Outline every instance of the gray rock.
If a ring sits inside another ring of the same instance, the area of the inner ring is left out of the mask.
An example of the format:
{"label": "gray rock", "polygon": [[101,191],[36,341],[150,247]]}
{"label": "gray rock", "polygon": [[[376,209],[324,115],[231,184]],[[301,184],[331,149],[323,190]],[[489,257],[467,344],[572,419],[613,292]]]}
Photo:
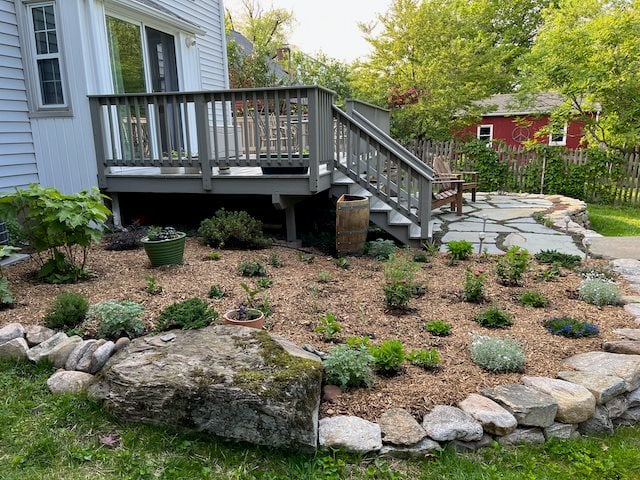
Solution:
{"label": "gray rock", "polygon": [[25,334],[27,342],[30,347],[37,345],[49,339],[57,333],[55,331],[46,327],[37,325],[33,325],[25,327]]}
{"label": "gray rock", "polygon": [[631,315],[635,317],[640,317],[640,303],[630,303],[624,305],[624,310]]}
{"label": "gray rock", "polygon": [[75,366],[75,370],[88,373],[90,372],[90,367],[94,352],[102,345],[101,340],[97,340],[90,344],[79,358]]}
{"label": "gray rock", "polygon": [[605,407],[601,406],[597,406],[593,417],[579,425],[578,429],[581,434],[585,435],[612,434],[613,432],[613,425]]}
{"label": "gray rock", "polygon": [[572,424],[560,423],[556,422],[551,425],[543,429],[543,433],[546,440],[549,440],[553,438],[561,439],[565,439],[574,438],[580,435],[577,431],[578,425]]}
{"label": "gray rock", "polygon": [[418,423],[410,413],[403,409],[396,408],[385,411],[378,420],[381,430],[383,440],[385,444],[393,444],[399,446],[407,446],[416,444],[427,436],[426,432]]}
{"label": "gray rock", "polygon": [[640,296],[630,295],[622,295],[620,298],[620,303],[624,305],[631,304],[640,304]]}
{"label": "gray rock", "polygon": [[411,460],[415,459],[417,460],[432,456],[433,452],[441,448],[438,443],[428,438],[424,438],[417,444],[410,446],[400,446],[387,444],[383,445],[379,453],[382,456],[386,456],[394,458]]}
{"label": "gray rock", "polygon": [[625,275],[640,275],[640,261],[633,259],[616,259],[611,262],[612,266],[617,273]]}
{"label": "gray rock", "polygon": [[613,329],[613,333],[625,339],[635,341],[640,341],[640,329],[623,328],[621,329]]}
{"label": "gray rock", "polygon": [[621,395],[612,399],[604,405],[607,411],[609,418],[613,419],[617,418],[621,416],[627,411],[628,407],[627,396]]}
{"label": "gray rock", "polygon": [[89,348],[97,342],[93,339],[89,339],[84,341],[77,345],[73,351],[70,354],[65,364],[65,370],[77,370],[78,364]]}
{"label": "gray rock", "polygon": [[78,393],[85,390],[94,382],[95,378],[94,376],[87,373],[74,371],[60,371],[53,374],[47,381],[47,386],[53,394],[72,393]]}
{"label": "gray rock", "polygon": [[94,398],[103,400],[106,408],[119,419],[200,431],[229,439],[276,447],[312,451],[316,448],[318,436],[318,414],[323,370],[321,362],[314,356],[290,344],[284,344],[264,331],[246,327],[219,325],[196,330],[174,331],[176,338],[170,342],[161,342],[156,335],[133,339],[127,350],[111,357],[87,393]]}
{"label": "gray rock", "polygon": [[640,341],[628,340],[624,340],[620,341],[605,342],[603,345],[603,350],[606,352],[616,353],[621,354],[640,355]]}
{"label": "gray rock", "polygon": [[544,377],[524,376],[520,379],[524,384],[549,395],[557,402],[558,408],[555,420],[558,422],[575,424],[583,422],[590,418],[593,414],[595,410],[596,402],[595,398],[588,389],[580,385],[562,380],[554,379]]}
{"label": "gray rock", "polygon": [[516,419],[519,425],[546,427],[552,424],[555,418],[558,408],[557,402],[549,395],[527,386],[516,384],[510,384],[484,390],[481,393],[506,408]]}
{"label": "gray rock", "polygon": [[326,448],[339,448],[350,452],[363,454],[367,453],[380,451],[382,447],[382,443],[381,430],[379,425],[365,420],[358,417],[348,416],[338,416],[334,417],[324,418],[320,420],[318,429],[319,437],[319,446]]}
{"label": "gray rock", "polygon": [[493,439],[489,434],[484,434],[480,440],[471,442],[465,442],[457,440],[450,442],[448,445],[452,448],[459,453],[469,453],[477,451],[477,450],[489,447],[493,441]]}
{"label": "gray rock", "polygon": [[0,329],[0,344],[10,341],[16,338],[20,338],[24,337],[25,330],[23,326],[19,323],[11,323],[1,328]]}
{"label": "gray rock", "polygon": [[457,405],[465,412],[470,415],[480,423],[485,431],[493,434],[502,436],[510,433],[516,429],[517,425],[517,420],[511,413],[489,398],[476,394],[471,394]]}
{"label": "gray rock", "polygon": [[630,391],[634,390],[640,386],[640,356],[619,354],[603,352],[588,352],[573,356],[563,361],[564,365],[571,369],[606,375],[612,375],[622,378],[625,382],[626,390]]}
{"label": "gray rock", "polygon": [[61,332],[56,334],[52,337],[36,346],[31,348],[28,352],[28,359],[34,362],[38,362],[47,356],[50,351],[58,344],[69,338],[65,333]]}
{"label": "gray rock", "polygon": [[454,440],[469,441],[477,441],[481,439],[483,434],[483,430],[481,424],[472,417],[458,408],[444,405],[437,405],[427,414],[423,418],[422,426],[430,438],[437,441],[450,441]]}
{"label": "gray rock", "polygon": [[28,345],[25,339],[20,337],[21,338],[14,338],[4,343],[0,344],[0,359],[23,360],[27,359]]}
{"label": "gray rock", "polygon": [[623,379],[616,376],[597,374],[587,372],[573,371],[562,371],[557,374],[558,378],[583,386],[589,390],[593,394],[596,399],[597,404],[603,404],[615,397],[622,394],[626,391],[626,385]]}
{"label": "gray rock", "polygon": [[615,426],[630,426],[638,424],[640,421],[640,407],[635,407],[629,409],[623,413],[620,417],[616,418],[612,421]]}
{"label": "gray rock", "polygon": [[627,399],[628,408],[632,408],[639,407],[640,405],[640,389],[636,389],[628,394]]}
{"label": "gray rock", "polygon": [[115,344],[114,353],[115,353],[127,347],[130,343],[130,339],[126,337],[122,337],[116,340]]}
{"label": "gray rock", "polygon": [[546,441],[543,432],[540,428],[519,428],[510,434],[499,438],[498,441],[502,446],[512,446],[526,444],[542,444]]}
{"label": "gray rock", "polygon": [[78,336],[73,336],[63,340],[48,351],[46,358],[57,368],[63,368],[69,356],[76,346],[82,343],[82,338]]}
{"label": "gray rock", "polygon": [[96,349],[92,355],[90,364],[89,369],[89,373],[94,374],[101,370],[108,360],[112,354],[114,350],[115,346],[114,342],[109,341],[104,344],[100,346]]}

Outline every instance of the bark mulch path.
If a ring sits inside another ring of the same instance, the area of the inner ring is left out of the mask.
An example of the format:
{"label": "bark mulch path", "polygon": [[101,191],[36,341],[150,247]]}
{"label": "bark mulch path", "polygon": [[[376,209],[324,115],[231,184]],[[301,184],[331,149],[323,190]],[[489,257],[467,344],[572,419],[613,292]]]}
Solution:
{"label": "bark mulch path", "polygon": [[[473,333],[518,339],[526,349],[526,375],[555,376],[563,359],[578,353],[600,349],[602,342],[615,339],[612,330],[618,328],[636,328],[634,319],[619,306],[596,307],[578,300],[575,293],[581,279],[576,273],[565,271],[566,276],[551,282],[538,280],[535,272],[547,268],[535,262],[521,287],[506,287],[496,284],[493,261],[477,257],[449,267],[447,257],[441,254],[422,266],[416,278],[427,286],[427,294],[410,302],[411,310],[401,315],[385,311],[383,300],[383,264],[368,258],[350,258],[351,268],[346,270],[336,266],[333,259],[316,252],[312,263],[302,261],[297,251],[281,247],[258,251],[223,251],[220,261],[208,261],[204,259],[210,249],[188,238],[184,265],[152,269],[143,250],[109,252],[100,246],[92,249],[88,266],[96,273],[94,278],[75,285],[48,285],[36,283],[33,278],[34,262],[26,262],[6,268],[4,272],[17,299],[16,308],[0,311],[0,326],[12,322],[39,324],[54,297],[65,290],[83,293],[91,303],[109,299],[137,301],[145,305],[144,321],[150,329],[159,312],[171,303],[196,296],[206,299],[210,286],[217,283],[227,293],[223,299],[210,302],[220,314],[241,304],[246,295],[239,284],[254,282],[240,276],[236,269],[242,259],[257,259],[267,266],[273,285],[268,291],[273,311],[266,324],[267,329],[300,345],[308,343],[323,351],[331,348],[314,329],[321,315],[332,311],[343,328],[338,341],[357,335],[368,335],[376,341],[396,338],[403,341],[407,349],[436,347],[441,353],[442,368],[436,372],[429,372],[407,364],[403,373],[394,377],[376,377],[374,388],[352,390],[342,394],[335,403],[323,403],[320,410],[323,416],[347,414],[374,420],[388,408],[402,407],[419,416],[434,404],[454,404],[470,393],[486,387],[519,381],[520,374],[495,374],[485,372],[471,362],[468,349]],[[602,333],[598,338],[568,339],[551,335],[540,324],[545,318],[558,315],[569,315],[597,323]],[[488,301],[480,305],[463,302],[460,297],[466,267],[482,267],[488,274],[486,289]],[[473,321],[473,316],[494,302],[514,316],[514,326],[504,330],[487,330]],[[527,289],[536,289],[552,301],[547,308],[539,309],[522,306],[517,300],[518,295]],[[449,337],[434,337],[425,330],[424,323],[440,318],[454,325]],[[154,275],[164,291],[159,296],[144,292],[146,275]],[[269,265],[272,255],[277,255],[284,266],[276,268]],[[320,272],[328,272],[331,280],[325,284],[318,281]]]}

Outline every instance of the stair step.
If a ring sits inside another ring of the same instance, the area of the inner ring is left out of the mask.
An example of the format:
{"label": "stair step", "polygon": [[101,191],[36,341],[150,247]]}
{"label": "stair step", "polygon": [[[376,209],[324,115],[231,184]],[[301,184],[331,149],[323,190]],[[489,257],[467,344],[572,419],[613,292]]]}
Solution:
{"label": "stair step", "polygon": [[[409,229],[409,238],[417,240],[421,239],[421,229],[418,225],[414,224],[412,224]],[[432,226],[431,223],[429,229],[431,230]]]}
{"label": "stair step", "polygon": [[389,215],[389,222],[387,222],[391,225],[406,225],[408,226],[414,224],[409,219],[400,213],[398,212],[392,211]]}
{"label": "stair step", "polygon": [[387,204],[383,201],[375,197],[371,197],[370,202],[370,211],[375,212],[389,212],[393,210],[392,207]]}
{"label": "stair step", "polygon": [[350,185],[355,183],[355,182],[343,173],[339,171],[335,170],[333,173],[332,184],[337,185]]}
{"label": "stair step", "polygon": [[350,187],[350,194],[353,195],[367,197],[372,197],[372,194],[368,191],[362,187],[354,184],[354,185]]}

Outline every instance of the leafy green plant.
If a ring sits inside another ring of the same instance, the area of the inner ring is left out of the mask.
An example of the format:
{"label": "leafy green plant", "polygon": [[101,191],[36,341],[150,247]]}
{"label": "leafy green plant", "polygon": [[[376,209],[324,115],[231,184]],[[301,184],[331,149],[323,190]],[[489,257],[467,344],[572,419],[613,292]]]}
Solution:
{"label": "leafy green plant", "polygon": [[341,331],[341,327],[339,323],[336,319],[336,316],[332,313],[328,312],[323,316],[320,317],[320,323],[314,330],[314,331],[323,335],[325,342],[331,342],[335,340],[335,335]]}
{"label": "leafy green plant", "polygon": [[246,297],[246,305],[251,308],[259,310],[267,317],[272,313],[270,302],[268,297],[260,288],[254,289],[245,283],[241,283],[240,286],[245,291]]}
{"label": "leafy green plant", "polygon": [[346,344],[353,348],[366,348],[369,346],[370,338],[367,336],[352,336],[354,337],[350,337],[346,340]]}
{"label": "leafy green plant", "polygon": [[15,298],[9,286],[9,280],[5,277],[0,277],[0,308],[5,308],[13,306],[15,301]]}
{"label": "leafy green plant", "polygon": [[426,323],[425,326],[428,332],[436,336],[446,336],[450,335],[452,328],[451,324],[439,319]]}
{"label": "leafy green plant", "polygon": [[210,261],[219,261],[222,257],[222,256],[221,252],[217,250],[212,250],[214,251],[209,252],[205,255],[204,259]]}
{"label": "leafy green plant", "polygon": [[84,320],[88,310],[89,305],[85,297],[79,293],[71,292],[63,292],[56,296],[46,313],[44,319],[44,323],[48,328],[57,329],[63,329],[77,326]]}
{"label": "leafy green plant", "polygon": [[373,357],[376,370],[384,374],[393,374],[397,373],[401,370],[403,362],[405,358],[404,346],[401,340],[391,339],[383,341],[380,345],[370,345],[368,348],[370,353]]}
{"label": "leafy green plant", "polygon": [[436,243],[432,241],[427,241],[422,243],[422,245],[426,253],[430,256],[434,256],[438,254],[440,249],[439,245]]}
{"label": "leafy green plant", "polygon": [[412,350],[407,354],[407,358],[409,362],[413,365],[423,368],[426,370],[432,370],[438,368],[440,365],[441,361],[439,352],[436,349],[432,348],[430,349],[418,349]]}
{"label": "leafy green plant", "polygon": [[567,316],[551,317],[544,321],[543,325],[550,333],[571,338],[593,337],[599,335],[599,328],[595,324],[585,321],[580,320]]}
{"label": "leafy green plant", "polygon": [[379,261],[385,261],[390,258],[397,252],[398,248],[392,240],[387,240],[379,238],[374,241],[367,242],[365,245],[365,254]]}
{"label": "leafy green plant", "polygon": [[478,269],[474,270],[467,268],[465,271],[465,278],[463,288],[463,300],[472,303],[481,303],[484,299],[484,287],[487,275],[483,271]]}
{"label": "leafy green plant", "polygon": [[541,308],[546,307],[549,303],[548,298],[539,292],[530,290],[522,293],[519,297],[519,301],[524,305],[536,308]]}
{"label": "leafy green plant", "polygon": [[607,280],[603,280],[594,278],[583,280],[581,283],[578,291],[578,295],[580,299],[596,306],[615,305],[620,303],[620,290],[615,284]]}
{"label": "leafy green plant", "polygon": [[414,296],[416,284],[414,280],[418,265],[401,256],[392,256],[387,262],[385,266],[384,273],[386,282],[383,288],[384,298],[385,304],[388,309],[397,310],[406,309],[410,300]]}
{"label": "leafy green plant", "polygon": [[283,264],[278,253],[273,251],[270,255],[269,260],[269,265],[274,268],[279,268],[283,267]]}
{"label": "leafy green plant", "polygon": [[474,320],[481,325],[487,328],[504,328],[513,325],[512,316],[507,312],[494,305],[488,308],[476,316]]}
{"label": "leafy green plant", "polygon": [[426,252],[421,251],[416,253],[413,258],[413,261],[419,263],[427,263],[430,261],[430,257],[428,253]]}
{"label": "leafy green plant", "polygon": [[163,290],[162,286],[158,284],[156,276],[152,275],[146,275],[145,278],[146,285],[145,290],[148,294],[155,295],[161,294]]}
{"label": "leafy green plant", "polygon": [[183,233],[170,226],[158,227],[160,226],[150,226],[147,231],[145,239],[151,241],[159,241],[175,239],[180,238],[183,234]]}
{"label": "leafy green plant", "polygon": [[257,260],[253,260],[243,259],[237,267],[238,271],[242,276],[247,277],[267,277],[268,273],[265,266]]}
{"label": "leafy green plant", "polygon": [[340,257],[336,259],[335,258],[334,263],[337,267],[347,270],[351,268],[351,264],[350,263],[346,257]]}
{"label": "leafy green plant", "polygon": [[106,300],[93,305],[89,309],[87,315],[88,320],[98,322],[98,335],[102,338],[116,339],[124,336],[132,338],[140,335],[144,330],[144,325],[140,318],[144,310],[143,305],[127,300],[122,301],[110,300]]}
{"label": "leafy green plant", "polygon": [[158,317],[155,331],[163,331],[175,328],[184,329],[195,329],[205,327],[216,321],[218,317],[218,313],[200,298],[195,297],[184,301],[175,303],[165,308]]}
{"label": "leafy green plant", "polygon": [[473,252],[473,245],[471,242],[464,240],[456,240],[446,243],[448,253],[452,262],[462,260],[466,260]]}
{"label": "leafy green plant", "polygon": [[507,185],[509,177],[509,167],[507,162],[501,160],[497,152],[491,146],[487,146],[486,142],[481,140],[475,140],[462,145],[462,152],[469,160],[469,165],[465,168],[478,172],[478,191],[489,192],[500,191]]}
{"label": "leafy green plant", "polygon": [[525,355],[519,342],[515,340],[483,336],[474,336],[470,346],[470,353],[473,362],[484,369],[493,372],[517,372],[523,370],[525,363]]}
{"label": "leafy green plant", "polygon": [[257,286],[262,289],[267,289],[272,287],[273,285],[273,280],[267,277],[260,277],[255,280]]}
{"label": "leafy green plant", "polygon": [[528,251],[516,246],[513,246],[500,258],[498,260],[495,268],[499,283],[510,286],[519,285],[525,273],[529,267],[529,255]]}
{"label": "leafy green plant", "polygon": [[264,237],[262,229],[262,223],[244,211],[232,211],[228,212],[223,208],[215,212],[213,217],[202,221],[198,230],[198,235],[204,243],[214,248],[260,249],[268,247],[272,243],[270,239]]}
{"label": "leafy green plant", "polygon": [[315,256],[311,254],[303,252],[298,252],[298,257],[301,262],[305,263],[310,264],[314,263],[315,259]]}
{"label": "leafy green plant", "polygon": [[49,283],[73,283],[87,276],[86,267],[90,246],[102,238],[104,223],[111,212],[103,203],[104,196],[96,189],[80,192],[75,195],[65,195],[51,187],[43,187],[37,184],[32,184],[26,189],[19,189],[14,193],[0,196],[0,217],[18,218],[21,225],[21,231],[36,254],[32,257],[38,266],[38,278]]}
{"label": "leafy green plant", "polygon": [[557,264],[552,264],[551,266],[538,272],[537,274],[537,278],[543,281],[550,282],[555,280],[559,277],[563,275],[562,272]]}
{"label": "leafy green plant", "polygon": [[327,382],[337,385],[342,388],[350,388],[364,387],[369,388],[373,386],[374,380],[372,365],[374,359],[366,349],[355,349],[345,345],[341,345],[330,349],[329,354],[323,361]]}
{"label": "leafy green plant", "polygon": [[214,285],[211,285],[208,293],[208,297],[215,300],[219,300],[223,298],[225,295],[225,293],[222,287],[221,287],[216,284],[212,284]]}
{"label": "leafy green plant", "polygon": [[581,262],[581,257],[577,255],[573,255],[559,252],[556,250],[543,250],[535,254],[535,258],[539,263],[548,264],[553,264],[570,269],[577,267]]}
{"label": "leafy green plant", "polygon": [[332,279],[330,272],[324,271],[319,271],[317,275],[317,279],[318,283],[329,283]]}

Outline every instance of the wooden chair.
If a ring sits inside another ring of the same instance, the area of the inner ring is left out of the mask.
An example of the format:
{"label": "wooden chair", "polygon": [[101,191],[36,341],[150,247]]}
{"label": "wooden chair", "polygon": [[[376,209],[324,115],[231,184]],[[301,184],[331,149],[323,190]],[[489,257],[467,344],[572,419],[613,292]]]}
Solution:
{"label": "wooden chair", "polygon": [[[450,204],[452,211],[455,211],[457,216],[462,216],[463,194],[463,180],[455,179],[445,179],[447,180],[435,179],[432,183],[434,189],[432,196],[432,210],[448,204]],[[436,190],[436,186],[440,186],[437,192]]]}
{"label": "wooden chair", "polygon": [[448,163],[440,156],[435,156],[433,163],[433,168],[437,176],[437,180],[447,181],[448,180],[462,180],[462,191],[471,191],[472,202],[476,202],[476,194],[478,182],[478,172],[472,171],[468,171],[452,172]]}

